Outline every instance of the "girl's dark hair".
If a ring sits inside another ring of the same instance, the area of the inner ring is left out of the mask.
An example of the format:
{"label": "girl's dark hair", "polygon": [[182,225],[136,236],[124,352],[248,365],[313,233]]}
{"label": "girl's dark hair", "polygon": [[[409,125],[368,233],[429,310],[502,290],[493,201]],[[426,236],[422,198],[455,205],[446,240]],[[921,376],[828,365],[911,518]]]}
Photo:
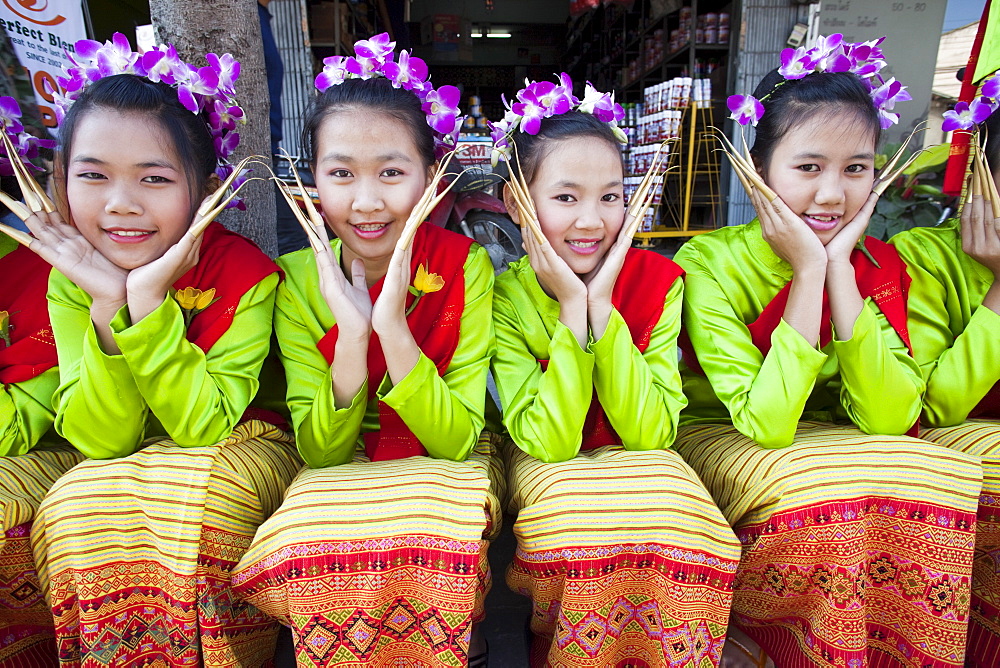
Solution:
{"label": "girl's dark hair", "polygon": [[419,99],[410,91],[394,88],[388,79],[379,77],[368,79],[349,79],[322,92],[313,100],[307,112],[301,140],[302,146],[306,148],[307,160],[314,164],[317,158],[317,145],[319,129],[327,118],[337,112],[354,108],[364,108],[375,112],[387,114],[405,124],[409,130],[415,146],[426,167],[435,163],[434,131],[429,127]]}
{"label": "girl's dark hair", "polygon": [[145,114],[155,118],[171,140],[187,179],[192,196],[192,206],[197,207],[207,189],[209,179],[214,173],[217,157],[210,131],[202,117],[191,112],[180,103],[176,90],[169,85],[128,74],[121,74],[103,78],[87,87],[70,108],[60,126],[60,164],[63,175],[67,175],[72,143],[80,121],[86,114],[104,109],[125,113]]}
{"label": "girl's dark hair", "polygon": [[856,121],[873,136],[875,145],[879,144],[882,132],[879,118],[867,88],[856,75],[846,72],[824,72],[811,74],[796,80],[786,80],[776,69],[767,74],[755,89],[753,95],[757,100],[769,95],[767,99],[762,101],[766,112],[757,125],[755,139],[750,153],[757,165],[766,172],[775,149],[779,143],[794,126],[808,121],[819,114],[837,113],[838,117],[853,113]]}
{"label": "girl's dark hair", "polygon": [[985,143],[985,156],[988,164],[992,172],[1000,171],[1000,110],[996,110],[980,125],[980,144]]}
{"label": "girl's dark hair", "polygon": [[512,176],[516,176],[519,168],[527,183],[531,183],[541,161],[545,156],[553,142],[567,138],[590,137],[606,141],[620,157],[621,153],[621,145],[608,124],[597,119],[594,115],[576,110],[541,120],[538,134],[533,135],[515,130],[512,134],[512,140],[514,153],[509,164]]}

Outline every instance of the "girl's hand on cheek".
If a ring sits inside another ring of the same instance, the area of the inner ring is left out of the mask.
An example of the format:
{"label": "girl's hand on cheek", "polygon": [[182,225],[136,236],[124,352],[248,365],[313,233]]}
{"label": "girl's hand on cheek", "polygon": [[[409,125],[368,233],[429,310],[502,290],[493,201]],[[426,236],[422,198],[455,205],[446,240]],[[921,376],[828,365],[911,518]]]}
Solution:
{"label": "girl's hand on cheek", "polygon": [[137,323],[162,304],[174,283],[194,267],[198,263],[202,236],[195,236],[188,232],[183,235],[179,241],[168,249],[160,258],[129,272],[127,280],[127,299],[132,324]]}
{"label": "girl's hand on cheek", "polygon": [[994,283],[1000,274],[1000,218],[993,218],[992,205],[979,195],[974,195],[964,204],[961,215],[961,234],[963,251],[992,272],[994,276]]}
{"label": "girl's hand on cheek", "polygon": [[753,189],[751,199],[761,223],[763,237],[778,257],[789,263],[796,274],[809,269],[825,268],[827,261],[827,254],[822,243],[817,236],[799,216],[793,213],[780,197],[770,203],[758,190]]}
{"label": "girl's hand on cheek", "polygon": [[852,252],[863,236],[878,200],[878,194],[872,192],[865,203],[852,220],[839,231],[836,236],[827,243],[825,247],[829,263],[849,263]]}
{"label": "girl's hand on cheek", "polygon": [[382,290],[372,309],[371,315],[372,329],[383,338],[387,335],[398,334],[409,331],[405,316],[405,302],[411,281],[411,273],[410,269],[412,253],[412,244],[404,250],[395,249],[391,258],[388,269],[383,282]]}
{"label": "girl's hand on cheek", "polygon": [[542,288],[550,293],[552,297],[561,303],[577,301],[582,305],[586,303],[588,292],[587,287],[562,258],[557,255],[548,240],[540,244],[529,228],[525,227],[522,230],[523,245],[529,257],[530,263]]}
{"label": "girl's hand on cheek", "polygon": [[589,320],[591,331],[595,339],[600,339],[606,329],[612,309],[612,293],[628,252],[631,247],[632,238],[623,224],[615,242],[595,269],[584,278],[588,293],[587,299]]}
{"label": "girl's hand on cheek", "polygon": [[326,243],[314,245],[320,291],[336,321],[339,331],[339,339],[367,343],[371,330],[372,303],[367,284],[364,263],[360,258],[354,259],[351,266],[352,280],[348,282],[329,245]]}
{"label": "girl's hand on cheek", "polygon": [[112,312],[116,311],[126,302],[126,280],[129,272],[115,265],[92,246],[76,228],[64,222],[58,213],[47,213],[43,211],[35,213],[24,222],[36,239],[31,243],[30,248],[88,294],[96,305]]}

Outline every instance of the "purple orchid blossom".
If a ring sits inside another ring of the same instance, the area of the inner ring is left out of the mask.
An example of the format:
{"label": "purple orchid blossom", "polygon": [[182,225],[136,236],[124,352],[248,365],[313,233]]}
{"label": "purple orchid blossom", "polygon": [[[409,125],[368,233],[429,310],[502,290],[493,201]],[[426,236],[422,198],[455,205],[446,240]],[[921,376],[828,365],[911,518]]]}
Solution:
{"label": "purple orchid blossom", "polygon": [[790,80],[800,79],[813,72],[815,68],[815,62],[808,51],[803,46],[796,49],[787,48],[782,51],[781,56],[781,66],[778,70],[783,77]]}
{"label": "purple orchid blossom", "polygon": [[217,155],[224,158],[228,158],[239,144],[240,140],[240,135],[236,132],[229,132],[222,136],[216,136],[213,141]]}
{"label": "purple orchid blossom", "polygon": [[340,84],[347,78],[349,73],[346,67],[346,58],[342,56],[334,56],[324,59],[324,67],[322,71],[315,79],[315,87],[322,92],[332,86]]}
{"label": "purple orchid blossom", "polygon": [[237,106],[229,106],[223,101],[217,99],[213,101],[212,106],[207,115],[209,126],[216,132],[235,130],[237,122],[245,122],[243,110]]}
{"label": "purple orchid blossom", "polygon": [[1000,72],[987,79],[982,83],[979,94],[985,97],[995,99],[1000,98]]}
{"label": "purple orchid blossom", "polygon": [[873,103],[878,112],[882,129],[887,129],[897,122],[900,115],[892,112],[896,102],[909,100],[913,98],[903,85],[893,77],[871,92]]}
{"label": "purple orchid blossom", "polygon": [[988,98],[980,97],[969,103],[960,101],[955,106],[953,110],[945,111],[943,115],[942,131],[949,132],[960,130],[970,130],[987,119],[996,109],[996,103],[992,103]]}
{"label": "purple orchid blossom", "polygon": [[202,108],[200,97],[215,96],[219,91],[219,82],[218,75],[212,67],[196,68],[192,66],[186,79],[182,81],[178,87],[178,97],[183,106],[193,113],[199,113]]}
{"label": "purple orchid blossom", "polygon": [[763,115],[765,110],[763,104],[757,99],[751,95],[734,95],[727,98],[727,105],[732,113],[730,117],[738,123],[745,126],[749,123],[755,125]]}
{"label": "purple orchid blossom", "polygon": [[121,33],[115,32],[112,41],[101,46],[96,53],[96,59],[97,67],[102,76],[127,73],[143,76],[144,72],[139,64],[140,54],[133,52],[127,38]]}
{"label": "purple orchid blossom", "polygon": [[[26,166],[40,172],[45,170],[30,161],[39,155],[39,148],[51,149],[56,147],[56,141],[37,138],[24,131],[23,126],[20,121],[22,114],[19,105],[13,97],[2,96],[0,100],[0,117],[3,121],[2,131],[6,132],[17,152]],[[0,175],[10,175],[14,173],[10,157],[5,148],[0,147]]]}
{"label": "purple orchid blossom", "polygon": [[392,83],[395,88],[402,88],[408,90],[414,90],[416,86],[422,88],[427,78],[428,70],[426,63],[421,59],[412,55],[406,51],[401,51],[397,62],[387,62],[382,68],[382,72]]}
{"label": "purple orchid blossom", "polygon": [[437,132],[444,135],[448,135],[455,131],[460,113],[458,107],[461,96],[459,89],[454,86],[445,85],[427,93],[422,108],[426,115],[428,124]]}
{"label": "purple orchid blossom", "polygon": [[213,53],[207,53],[206,60],[215,71],[218,79],[217,89],[231,95],[234,94],[236,80],[240,77],[240,63],[230,54],[223,54],[221,57]]}
{"label": "purple orchid blossom", "polygon": [[18,103],[13,97],[4,96],[0,98],[0,119],[2,119],[3,125],[9,135],[22,132],[24,128],[19,119],[21,118],[22,112]]}
{"label": "purple orchid blossom", "polygon": [[160,45],[156,49],[148,51],[142,55],[142,65],[147,77],[154,82],[162,82],[172,86],[177,80],[176,73],[185,71],[186,66],[180,59],[175,48],[171,45],[166,46]]}
{"label": "purple orchid blossom", "polygon": [[391,57],[395,47],[395,42],[390,40],[389,34],[386,32],[374,36],[367,40],[360,40],[355,43],[355,54],[360,57],[373,59],[384,62],[387,57]]}

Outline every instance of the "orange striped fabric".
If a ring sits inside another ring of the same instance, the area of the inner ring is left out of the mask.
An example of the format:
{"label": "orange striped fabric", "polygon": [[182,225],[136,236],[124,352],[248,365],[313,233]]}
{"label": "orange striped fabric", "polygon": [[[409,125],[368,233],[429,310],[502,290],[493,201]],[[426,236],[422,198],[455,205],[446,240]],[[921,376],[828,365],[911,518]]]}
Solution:
{"label": "orange striped fabric", "polygon": [[30,543],[30,531],[38,506],[53,484],[67,471],[83,459],[83,455],[68,445],[35,450],[17,457],[0,457],[0,668],[38,668],[58,665],[52,615],[45,600],[36,570]]}
{"label": "orange striped fabric", "polygon": [[802,422],[791,447],[765,450],[727,424],[687,426],[680,431],[676,447],[699,474],[743,544],[732,611],[739,627],[761,645],[778,666],[840,665],[847,666],[963,666],[969,612],[976,508],[982,483],[982,469],[977,458],[909,437],[868,435],[852,427]]}
{"label": "orange striped fabric", "polygon": [[47,587],[56,627],[58,653],[63,666],[129,666],[133,665],[231,667],[263,664],[273,656],[278,625],[271,619],[233,596],[229,583],[231,569],[249,545],[257,527],[279,506],[283,492],[301,466],[291,438],[270,424],[254,420],[240,424],[228,439],[209,447],[182,448],[168,440],[159,441],[124,459],[84,461],[60,479],[40,506],[31,536],[40,578]]}
{"label": "orange striped fabric", "polygon": [[532,599],[532,665],[571,666],[578,668],[623,665],[648,666],[691,666],[718,665],[730,615],[732,584],[740,554],[738,540],[694,472],[675,451],[626,451],[620,445],[604,446],[560,463],[542,463],[508,442],[504,450],[509,481],[511,511],[519,514],[513,529],[519,543],[515,558],[507,573],[507,585]]}
{"label": "orange striped fabric", "polygon": [[359,452],[353,463],[328,468],[304,470],[292,484],[280,509],[260,528],[252,546],[232,574],[234,591],[292,629],[298,666],[465,666],[472,624],[482,618],[484,600],[491,581],[486,556],[490,538],[499,530],[502,483],[492,452],[491,435],[484,433],[467,461],[457,462],[421,457],[371,462]]}
{"label": "orange striped fabric", "polygon": [[957,426],[921,430],[921,438],[979,458],[983,467],[983,489],[979,499],[972,583],[972,603],[965,665],[977,668],[994,668],[1000,665],[1000,422],[984,420],[970,420]]}

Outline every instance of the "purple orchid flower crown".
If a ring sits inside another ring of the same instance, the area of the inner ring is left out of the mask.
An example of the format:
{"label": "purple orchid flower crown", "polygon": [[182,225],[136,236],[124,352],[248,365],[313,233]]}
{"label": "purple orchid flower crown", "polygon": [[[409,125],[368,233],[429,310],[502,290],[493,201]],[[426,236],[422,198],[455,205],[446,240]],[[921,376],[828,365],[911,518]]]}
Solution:
{"label": "purple orchid flower crown", "polygon": [[558,83],[525,81],[526,87],[517,92],[513,105],[502,95],[503,102],[507,110],[502,121],[489,124],[494,145],[491,160],[495,167],[501,158],[509,161],[512,155],[511,139],[514,132],[519,130],[528,134],[537,135],[543,119],[575,110],[594,115],[598,120],[609,124],[617,139],[625,146],[629,139],[617,124],[625,115],[624,109],[614,101],[614,93],[602,93],[596,90],[588,80],[586,84],[585,93],[582,100],[572,95],[573,83],[569,75],[563,73],[558,76]]}
{"label": "purple orchid flower crown", "polygon": [[[133,52],[127,37],[120,33],[115,33],[112,40],[104,43],[91,40],[79,40],[74,45],[75,53],[67,54],[73,64],[57,82],[64,92],[56,91],[46,82],[46,91],[54,97],[57,120],[61,123],[66,112],[87,86],[103,78],[121,74],[131,74],[175,87],[182,106],[203,119],[210,130],[217,157],[216,173],[223,182],[235,169],[229,159],[241,140],[236,125],[246,123],[244,113],[235,98],[235,83],[240,73],[240,64],[230,53],[219,56],[213,53],[206,54],[208,65],[200,68],[182,61],[173,45],[160,45],[145,53]],[[249,170],[245,170],[231,185],[235,190],[246,180]],[[245,209],[245,205],[238,196],[227,206]]]}
{"label": "purple orchid flower crown", "polygon": [[[4,130],[10,139],[13,146],[21,157],[24,165],[41,173],[44,169],[34,164],[30,161],[38,156],[40,148],[55,148],[56,144],[54,140],[38,138],[25,131],[21,122],[22,112],[18,103],[14,98],[3,95],[0,99],[0,120],[2,120]],[[15,173],[5,146],[0,143],[0,175],[9,176]]]}
{"label": "purple orchid flower crown", "polygon": [[944,112],[944,120],[942,124],[942,130],[946,132],[958,130],[971,131],[979,124],[985,121],[991,115],[1000,108],[1000,71],[985,79],[979,90],[980,96],[970,102],[958,102],[952,110]]}
{"label": "purple orchid flower crown", "polygon": [[401,88],[412,92],[420,101],[428,123],[434,134],[435,154],[439,159],[456,148],[459,135],[464,119],[459,108],[461,94],[457,86],[443,85],[436,89],[431,85],[426,62],[404,50],[399,51],[398,61],[393,59],[396,42],[390,40],[388,33],[382,33],[365,40],[355,42],[355,56],[336,56],[325,58],[323,71],[315,78],[315,87],[322,92],[349,79],[369,79],[381,76],[388,79],[395,88]]}
{"label": "purple orchid flower crown", "polygon": [[[913,99],[904,86],[894,78],[885,81],[878,73],[888,64],[880,47],[885,37],[872,41],[852,43],[844,41],[842,34],[834,34],[827,37],[819,37],[814,47],[808,50],[804,47],[784,49],[781,54],[781,66],[777,71],[786,80],[801,79],[811,74],[823,72],[847,72],[855,74],[867,87],[879,117],[881,128],[886,129],[899,121],[899,114],[892,111],[896,102]],[[757,124],[765,111],[761,102],[771,95],[773,91],[759,100],[750,95],[732,95],[727,100],[727,105],[732,113],[731,118],[741,125]]]}

